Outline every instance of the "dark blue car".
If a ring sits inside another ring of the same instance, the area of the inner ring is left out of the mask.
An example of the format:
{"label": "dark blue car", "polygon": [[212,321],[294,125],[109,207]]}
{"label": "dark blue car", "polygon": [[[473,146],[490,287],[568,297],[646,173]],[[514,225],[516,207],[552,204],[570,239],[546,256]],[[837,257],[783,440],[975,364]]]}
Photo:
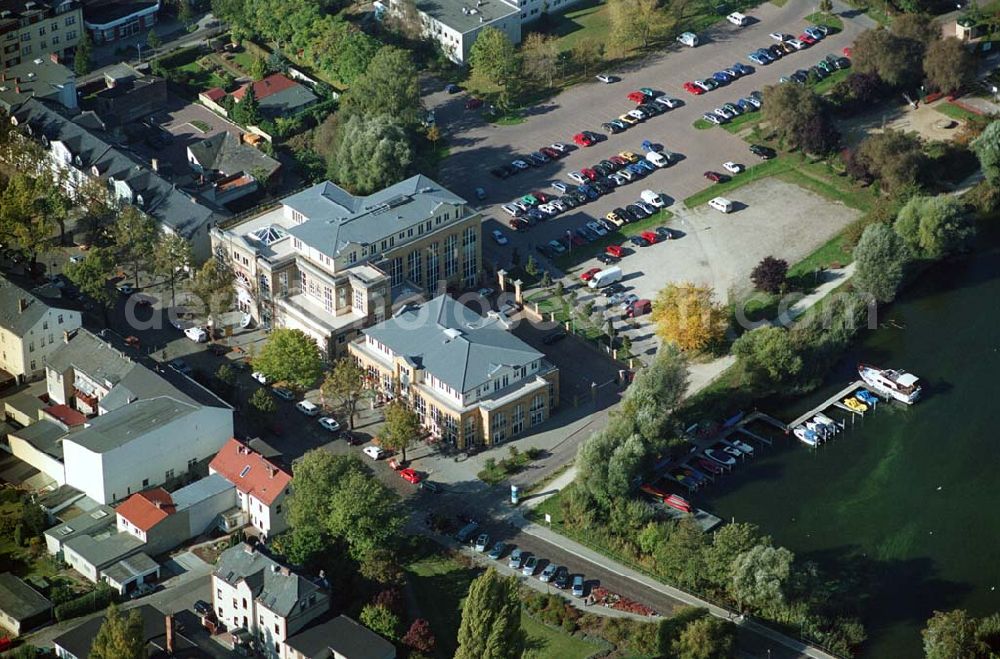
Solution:
{"label": "dark blue car", "polygon": [[578,190],[583,193],[591,200],[597,199],[600,195],[596,189],[589,185],[582,185]]}
{"label": "dark blue car", "polygon": [[738,72],[742,76],[748,75],[754,72],[753,68],[744,64],[737,62],[731,67]]}
{"label": "dark blue car", "polygon": [[713,74],[712,78],[718,82],[723,84],[726,83],[731,82],[733,78],[729,74],[724,71],[718,71]]}
{"label": "dark blue car", "polygon": [[641,177],[646,174],[646,170],[638,164],[630,164],[627,168],[629,172],[637,176]]}

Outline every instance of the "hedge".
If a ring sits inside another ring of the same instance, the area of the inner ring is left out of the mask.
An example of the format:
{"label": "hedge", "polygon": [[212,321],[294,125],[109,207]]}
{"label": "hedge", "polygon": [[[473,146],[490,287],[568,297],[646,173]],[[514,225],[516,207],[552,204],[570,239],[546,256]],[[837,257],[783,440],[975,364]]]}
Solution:
{"label": "hedge", "polygon": [[118,599],[116,591],[103,584],[96,589],[82,596],[59,605],[55,607],[54,612],[57,621],[62,621],[102,610]]}

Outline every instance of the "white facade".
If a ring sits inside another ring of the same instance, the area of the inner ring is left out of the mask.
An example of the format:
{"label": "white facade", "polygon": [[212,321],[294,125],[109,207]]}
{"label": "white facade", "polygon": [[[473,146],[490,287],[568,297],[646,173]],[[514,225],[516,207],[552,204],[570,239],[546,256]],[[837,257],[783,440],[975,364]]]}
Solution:
{"label": "white facade", "polygon": [[66,468],[66,483],[80,490],[96,501],[106,504],[126,498],[134,492],[162,484],[169,479],[187,472],[194,464],[215,454],[233,434],[233,417],[230,409],[208,407],[200,407],[177,419],[166,419],[162,425],[114,448],[103,452],[93,451],[78,443],[71,436],[63,441],[64,461]]}
{"label": "white facade", "polygon": [[[5,327],[0,327],[0,367],[22,380],[31,378],[42,373],[45,359],[57,348],[62,345],[62,332],[75,330],[81,327],[81,314],[77,311],[55,308],[49,308],[44,314],[28,331],[19,336]],[[42,304],[39,300],[30,304]]]}
{"label": "white facade", "polygon": [[240,508],[247,513],[250,524],[266,537],[271,537],[278,534],[287,529],[287,523],[284,504],[286,497],[284,493],[278,495],[273,503],[269,505],[252,495],[239,492]]}
{"label": "white facade", "polygon": [[20,460],[28,464],[48,476],[60,486],[66,485],[64,464],[56,458],[38,449],[29,442],[12,434],[8,434],[8,441],[12,454]]}

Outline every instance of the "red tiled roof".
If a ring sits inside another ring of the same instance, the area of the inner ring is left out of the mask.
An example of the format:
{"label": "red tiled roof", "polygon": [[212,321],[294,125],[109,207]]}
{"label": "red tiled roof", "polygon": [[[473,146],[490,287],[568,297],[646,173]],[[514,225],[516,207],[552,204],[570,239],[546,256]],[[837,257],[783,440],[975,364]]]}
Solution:
{"label": "red tiled roof", "polygon": [[203,93],[205,97],[214,102],[218,102],[226,96],[226,92],[220,87],[215,87],[210,89],[209,89]]}
{"label": "red tiled roof", "polygon": [[269,506],[289,484],[292,476],[235,438],[231,438],[210,463],[210,471],[218,473],[232,483],[241,492],[252,495]]}
{"label": "red tiled roof", "polygon": [[[280,73],[276,73],[266,77],[259,81],[253,83],[255,96],[258,101],[299,84]],[[234,100],[241,101],[250,83],[247,83],[232,93]]]}
{"label": "red tiled roof", "polygon": [[134,494],[126,500],[117,508],[116,513],[141,530],[147,532],[164,519],[175,512],[176,508],[169,493],[162,488],[155,488]]}
{"label": "red tiled roof", "polygon": [[87,417],[79,411],[75,410],[64,404],[57,404],[44,409],[43,411],[48,415],[54,418],[69,427],[72,427],[84,424],[87,420]]}

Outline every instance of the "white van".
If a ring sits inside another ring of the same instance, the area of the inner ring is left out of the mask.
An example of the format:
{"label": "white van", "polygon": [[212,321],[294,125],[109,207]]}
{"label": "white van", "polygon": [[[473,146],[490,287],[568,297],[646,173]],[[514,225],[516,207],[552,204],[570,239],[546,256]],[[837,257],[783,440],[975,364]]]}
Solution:
{"label": "white van", "polygon": [[669,159],[659,152],[651,151],[646,154],[647,160],[654,165],[659,168],[667,167],[670,163]]}
{"label": "white van", "polygon": [[318,406],[306,400],[304,400],[296,403],[295,407],[303,414],[309,417],[314,417],[318,414],[319,410]]}
{"label": "white van", "polygon": [[724,213],[730,213],[733,209],[733,203],[729,200],[722,197],[717,197],[710,200],[707,204],[712,208]]}
{"label": "white van", "polygon": [[184,330],[185,336],[196,343],[200,343],[207,342],[208,338],[208,334],[204,328],[195,326],[196,327],[190,327]]}
{"label": "white van", "polygon": [[737,26],[742,27],[747,25],[749,21],[748,17],[743,14],[739,12],[733,12],[727,16],[727,20],[731,23]]}
{"label": "white van", "polygon": [[603,270],[595,274],[588,283],[588,286],[593,289],[605,287],[621,280],[622,276],[621,268],[617,267],[612,267]]}
{"label": "white van", "polygon": [[640,196],[643,201],[657,208],[661,208],[665,206],[665,202],[660,194],[648,189],[642,191]]}
{"label": "white van", "polygon": [[696,47],[699,42],[697,35],[691,32],[685,32],[678,36],[677,40],[682,44],[691,47]]}

